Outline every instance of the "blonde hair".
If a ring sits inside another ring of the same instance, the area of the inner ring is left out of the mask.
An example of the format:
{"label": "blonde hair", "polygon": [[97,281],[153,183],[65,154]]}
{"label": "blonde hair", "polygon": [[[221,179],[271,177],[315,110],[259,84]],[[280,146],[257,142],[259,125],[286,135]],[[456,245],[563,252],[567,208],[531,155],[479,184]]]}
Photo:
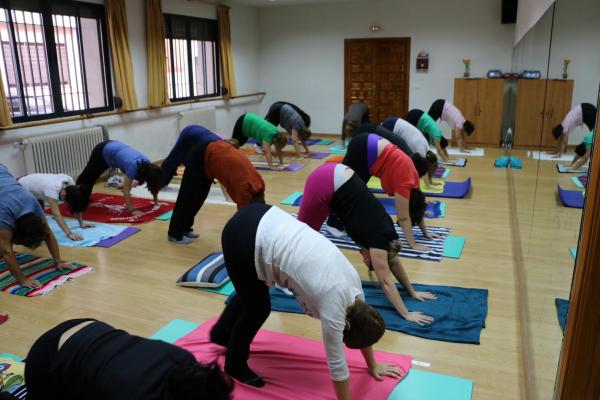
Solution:
{"label": "blonde hair", "polygon": [[279,132],[278,134],[273,137],[273,145],[274,143],[276,149],[282,149],[286,146],[288,141],[287,134],[284,132]]}
{"label": "blonde hair", "polygon": [[391,264],[401,250],[402,249],[402,245],[400,240],[399,239],[395,239],[389,243],[390,246],[388,252],[388,263]]}

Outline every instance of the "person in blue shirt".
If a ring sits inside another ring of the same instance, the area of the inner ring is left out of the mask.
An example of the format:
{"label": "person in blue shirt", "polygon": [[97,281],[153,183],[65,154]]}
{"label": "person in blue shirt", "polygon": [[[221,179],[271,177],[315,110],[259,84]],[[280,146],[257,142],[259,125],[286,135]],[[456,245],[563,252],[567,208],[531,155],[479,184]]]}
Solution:
{"label": "person in blue shirt", "polygon": [[13,248],[14,243],[32,249],[39,247],[42,242],[46,242],[48,249],[51,254],[56,266],[59,270],[76,268],[72,265],[62,261],[57,241],[46,222],[44,211],[36,198],[16,180],[4,165],[0,164],[0,257],[4,258],[8,269],[20,285],[29,288],[41,288],[41,282],[25,276],[19,267]]}
{"label": "person in blue shirt", "polygon": [[136,215],[141,214],[141,211],[134,209],[130,194],[131,188],[141,184],[146,183],[148,189],[154,198],[154,202],[158,203],[157,195],[162,186],[163,174],[160,167],[151,163],[147,156],[119,141],[113,140],[107,140],[97,145],[92,152],[89,160],[84,170],[77,179],[76,184],[85,192],[88,197],[91,196],[92,190],[95,183],[106,170],[111,167],[120,169],[125,175],[122,189],[128,211]]}

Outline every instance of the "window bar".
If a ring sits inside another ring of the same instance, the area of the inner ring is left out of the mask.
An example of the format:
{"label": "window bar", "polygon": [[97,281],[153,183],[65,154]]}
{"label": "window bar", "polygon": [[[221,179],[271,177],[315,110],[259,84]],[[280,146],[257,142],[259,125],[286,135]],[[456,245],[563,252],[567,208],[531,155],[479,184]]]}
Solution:
{"label": "window bar", "polygon": [[178,51],[179,55],[178,60],[180,73],[178,74],[179,78],[179,97],[184,99],[185,95],[185,74],[184,54],[183,50],[184,46],[183,40],[178,40]]}
{"label": "window bar", "polygon": [[[45,59],[44,49],[43,45],[38,44],[37,39],[37,34],[39,33],[43,36],[43,32],[40,32],[40,24],[34,25],[34,34],[35,42],[36,56],[38,61],[37,65],[38,69],[38,73],[42,82],[42,87],[41,85],[42,93],[42,97],[41,99],[43,103],[44,112],[42,113],[47,114],[48,110],[45,99],[44,86],[42,75],[43,73],[46,75],[46,79],[48,80],[47,71],[42,71],[41,63],[40,61],[42,57]],[[47,82],[48,86],[51,83]],[[40,49],[41,51],[41,57],[40,54]],[[40,21],[41,23],[41,16]],[[47,66],[47,59],[46,64]]]}
{"label": "window bar", "polygon": [[[71,58],[74,60],[76,57],[75,51],[75,47],[73,35],[73,30],[71,26],[71,17],[67,15],[67,20],[69,24],[68,35],[68,48],[70,49],[72,56],[70,59],[68,56],[68,61],[69,77],[74,76],[74,85],[70,78],[69,84],[70,94],[72,106],[72,111],[78,110],[81,108],[79,102],[78,93],[79,95],[79,72],[75,65],[71,65]],[[65,37],[65,41],[67,42],[67,37]],[[64,22],[64,16],[62,16],[63,20]],[[66,27],[64,27],[64,28],[66,32]]]}
{"label": "window bar", "polygon": [[187,50],[187,63],[188,69],[187,73],[188,79],[188,85],[187,85],[189,92],[189,97],[192,98],[196,95],[194,88],[193,65],[192,47],[191,40],[191,24],[189,20],[186,23],[186,39],[185,43]]}
{"label": "window bar", "polygon": [[76,90],[74,94],[77,104],[77,110],[82,110],[83,108],[81,103],[83,99],[79,96],[83,95],[83,89],[84,83],[82,80],[82,66],[76,64],[78,58],[80,59],[78,42],[76,42],[77,38],[76,25],[76,17],[68,17],[69,20],[71,44],[73,52],[73,58],[74,62],[73,69],[75,73],[76,81]]}
{"label": "window bar", "polygon": [[[104,62],[105,58],[105,54],[103,50],[104,50],[102,45],[103,41],[103,37],[101,27],[101,20],[96,18],[96,22],[97,36],[99,41],[98,45],[99,49],[99,53],[101,57],[102,71],[105,71],[106,66]],[[102,80],[104,99],[104,105],[109,107],[110,102],[109,102],[106,78],[106,71],[102,75]]]}
{"label": "window bar", "polygon": [[66,80],[64,75],[65,71],[63,67],[64,63],[62,51],[61,50],[62,46],[60,42],[60,31],[58,28],[58,21],[56,17],[57,16],[53,16],[53,20],[55,27],[55,35],[56,47],[55,45],[56,50],[58,63],[57,62],[58,73],[60,76],[60,82],[61,86]]}
{"label": "window bar", "polygon": [[[47,72],[49,76],[50,101],[53,106],[53,113],[60,115],[64,112],[64,108],[61,96],[60,79],[58,72],[59,69],[58,64],[58,60],[54,51],[46,51],[47,62],[48,68]],[[56,41],[53,33],[54,33],[52,17],[48,11],[42,14],[43,28],[44,32],[43,39],[44,49],[51,49],[56,48]]]}
{"label": "window bar", "polygon": [[207,77],[206,56],[206,41],[202,41],[201,43],[202,57],[202,77],[204,85],[203,88],[203,95],[209,94],[208,93],[208,84]]}
{"label": "window bar", "polygon": [[175,67],[174,56],[172,32],[172,26],[171,19],[169,16],[168,20],[168,24],[167,24],[169,32],[169,49],[170,53],[171,73],[171,79],[172,91],[173,99],[176,98],[175,85]]}
{"label": "window bar", "polygon": [[[27,21],[26,15],[30,15],[33,21],[33,14],[29,12],[26,13],[22,12],[23,19],[23,23],[25,39],[23,42],[21,38],[22,31],[19,28],[19,35],[20,47],[26,47],[27,51],[27,55],[29,63],[29,71],[31,75],[31,86],[33,90],[33,98],[36,109],[36,114],[40,114],[40,108],[38,103],[37,84],[32,60],[31,51],[31,44],[29,36],[29,25]],[[20,57],[21,62],[24,62],[23,57]],[[34,44],[36,44],[35,37],[34,38]],[[29,98],[29,89],[28,91],[28,100]],[[39,78],[41,79],[41,75]]]}
{"label": "window bar", "polygon": [[[23,77],[20,62],[18,60],[14,60],[14,66],[16,67],[18,86],[19,99],[21,106],[21,113],[22,117],[26,117],[28,115],[27,110],[25,103],[23,87]],[[8,15],[10,35],[12,40],[14,58],[18,58],[19,52],[18,54],[17,42],[13,20],[13,14],[12,10],[8,10],[7,15]]]}
{"label": "window bar", "polygon": [[83,87],[82,86],[83,91],[84,101],[84,109],[89,109],[89,91],[87,87],[87,79],[85,63],[85,57],[81,27],[80,11],[78,6],[77,11],[78,15],[76,19],[77,32],[78,36],[79,44],[80,58]]}
{"label": "window bar", "polygon": [[[64,16],[60,15],[62,26],[62,34],[63,32],[62,40],[64,41],[66,62],[63,66],[66,68],[66,72],[67,80],[63,81],[60,85],[61,89],[61,95],[63,106],[63,112],[71,111],[68,109],[73,108],[72,99],[72,82],[70,65],[69,58],[69,53],[70,49],[68,45],[67,35],[68,35],[65,24],[64,20]],[[71,99],[71,105],[68,104],[67,99],[68,95]]]}

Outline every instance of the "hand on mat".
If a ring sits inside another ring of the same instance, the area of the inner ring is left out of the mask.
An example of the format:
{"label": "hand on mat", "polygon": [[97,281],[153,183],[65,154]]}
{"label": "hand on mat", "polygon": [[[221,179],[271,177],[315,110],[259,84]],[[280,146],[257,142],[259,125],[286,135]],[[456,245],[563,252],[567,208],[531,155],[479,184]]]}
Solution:
{"label": "hand on mat", "polygon": [[83,236],[80,235],[76,233],[72,232],[67,235],[68,238],[74,241],[79,241],[83,240]]}
{"label": "hand on mat", "polygon": [[433,318],[421,312],[409,312],[404,319],[410,322],[414,322],[422,326],[427,324],[431,324],[434,320]]}
{"label": "hand on mat", "polygon": [[84,229],[96,227],[94,226],[96,225],[91,223],[85,222],[81,224],[80,223],[80,227]]}
{"label": "hand on mat", "polygon": [[433,294],[435,293],[427,292],[414,292],[414,293],[411,297],[417,300],[423,301],[430,300],[437,300],[437,295]]}
{"label": "hand on mat", "polygon": [[403,372],[393,364],[387,363],[376,363],[374,367],[369,368],[369,372],[376,380],[381,381],[385,378],[384,377],[400,378],[403,376]]}
{"label": "hand on mat", "polygon": [[443,184],[443,182],[433,181],[432,182],[430,185],[427,185],[431,187],[436,186],[442,186]]}
{"label": "hand on mat", "polygon": [[33,280],[29,278],[25,278],[20,284],[24,287],[32,289],[36,289],[42,287],[42,284],[37,280]]}
{"label": "hand on mat", "polygon": [[77,268],[77,266],[69,262],[65,262],[61,261],[60,263],[56,262],[56,268],[60,271],[62,271],[66,269],[69,270],[73,270]]}
{"label": "hand on mat", "polygon": [[419,243],[417,243],[411,248],[414,250],[424,252],[429,252],[431,251],[429,247]]}
{"label": "hand on mat", "polygon": [[139,185],[139,181],[137,179],[133,179],[135,180],[132,180],[132,185],[130,186],[134,187],[137,187]]}
{"label": "hand on mat", "polygon": [[436,240],[442,239],[442,236],[439,235],[435,233],[429,232],[424,236],[429,239]]}

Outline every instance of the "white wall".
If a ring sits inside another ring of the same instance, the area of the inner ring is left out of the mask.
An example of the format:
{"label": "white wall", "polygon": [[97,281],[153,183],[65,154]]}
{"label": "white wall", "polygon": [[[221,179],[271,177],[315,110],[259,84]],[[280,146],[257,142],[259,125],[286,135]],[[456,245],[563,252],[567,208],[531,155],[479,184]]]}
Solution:
{"label": "white wall", "polygon": [[[217,132],[230,137],[236,119],[244,112],[258,112],[259,102],[256,98],[231,100],[228,104],[222,101],[180,106],[99,118],[31,128],[25,128],[0,132],[0,160],[16,175],[23,175],[26,171],[21,153],[13,147],[13,143],[23,138],[71,130],[101,124],[108,129],[110,137],[127,143],[148,155],[153,160],[163,159],[170,149],[178,133],[178,121],[176,116],[179,111],[212,106],[217,107],[216,116]],[[234,5],[230,11],[232,35],[232,46],[238,94],[245,94],[259,91],[258,78],[259,63],[258,52],[259,43],[258,16],[256,8]],[[147,105],[147,73],[144,0],[127,0],[129,39],[139,108]],[[216,7],[205,3],[182,0],[163,0],[163,12],[209,18],[216,18]],[[103,0],[93,0],[89,2],[103,3]]]}
{"label": "white wall", "polygon": [[[471,76],[484,76],[489,69],[496,68],[506,71],[511,67],[514,25],[501,25],[501,2],[497,0],[465,0],[458,2],[439,0],[383,0],[356,3],[308,5],[263,8],[259,10],[260,44],[260,87],[268,94],[260,106],[263,113],[273,101],[287,100],[297,104],[311,114],[314,132],[339,133],[344,110],[344,38],[392,37],[411,37],[410,84],[409,107],[428,110],[432,102],[439,98],[453,99],[453,79],[463,74],[462,58],[472,59]],[[425,49],[430,55],[430,68],[428,73],[417,73],[415,69],[416,54]],[[375,23],[382,25],[383,30],[375,35],[368,28]]]}

